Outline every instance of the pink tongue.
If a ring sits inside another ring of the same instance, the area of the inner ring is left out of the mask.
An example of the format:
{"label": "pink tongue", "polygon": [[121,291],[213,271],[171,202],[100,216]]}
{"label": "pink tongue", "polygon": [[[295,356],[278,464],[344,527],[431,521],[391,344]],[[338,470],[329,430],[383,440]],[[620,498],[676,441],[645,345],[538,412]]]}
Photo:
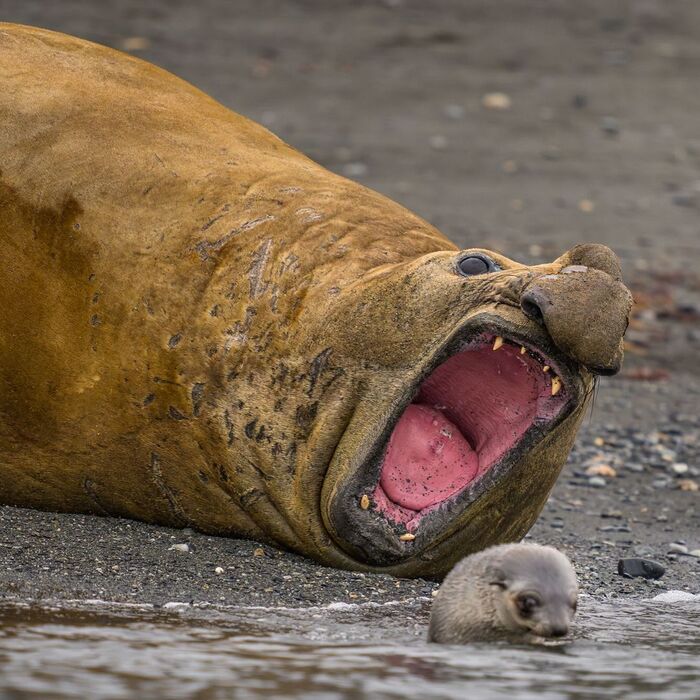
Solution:
{"label": "pink tongue", "polygon": [[478,456],[456,426],[439,411],[424,404],[410,404],[399,420],[391,436],[382,468],[380,484],[387,496],[396,504],[414,510],[419,510],[442,501],[460,490],[476,477],[478,469]]}

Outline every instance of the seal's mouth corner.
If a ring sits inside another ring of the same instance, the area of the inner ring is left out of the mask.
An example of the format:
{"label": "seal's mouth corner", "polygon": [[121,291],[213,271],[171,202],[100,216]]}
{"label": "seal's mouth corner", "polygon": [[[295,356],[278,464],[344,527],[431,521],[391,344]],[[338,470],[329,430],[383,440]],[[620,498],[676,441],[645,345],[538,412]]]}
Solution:
{"label": "seal's mouth corner", "polygon": [[408,533],[414,532],[426,515],[456,500],[459,495],[476,487],[484,475],[500,464],[520,447],[526,434],[535,427],[544,432],[553,425],[571,399],[571,391],[564,379],[565,369],[543,355],[541,351],[510,338],[484,332],[436,367],[420,384],[414,397],[399,416],[391,432],[379,469],[378,480],[365,506]]}

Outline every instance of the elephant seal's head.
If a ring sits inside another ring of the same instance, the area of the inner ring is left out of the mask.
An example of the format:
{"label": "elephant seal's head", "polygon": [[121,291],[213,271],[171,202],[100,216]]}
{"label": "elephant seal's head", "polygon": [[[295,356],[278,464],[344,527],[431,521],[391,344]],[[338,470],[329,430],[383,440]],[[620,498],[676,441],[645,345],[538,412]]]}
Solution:
{"label": "elephant seal's head", "polygon": [[334,360],[359,378],[352,414],[334,452],[323,483],[320,506],[322,519],[336,545],[358,562],[371,567],[385,567],[399,575],[441,576],[462,556],[494,544],[520,539],[534,523],[567,457],[597,375],[617,373],[622,360],[622,343],[632,299],[621,279],[619,264],[610,249],[600,245],[579,245],[549,265],[525,266],[483,249],[437,252],[372,272],[340,292],[312,333],[317,337],[332,336]]}

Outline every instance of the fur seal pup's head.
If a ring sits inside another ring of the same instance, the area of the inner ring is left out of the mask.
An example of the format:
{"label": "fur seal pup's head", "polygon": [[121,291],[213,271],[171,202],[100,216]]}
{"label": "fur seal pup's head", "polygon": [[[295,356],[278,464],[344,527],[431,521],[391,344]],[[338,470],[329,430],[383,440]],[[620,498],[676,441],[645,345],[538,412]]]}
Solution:
{"label": "fur seal pup's head", "polygon": [[429,629],[429,640],[440,643],[461,643],[502,638],[527,640],[536,637],[562,637],[567,635],[576,610],[578,589],[575,572],[567,557],[554,548],[529,543],[496,546],[465,558],[447,576],[433,605]]}

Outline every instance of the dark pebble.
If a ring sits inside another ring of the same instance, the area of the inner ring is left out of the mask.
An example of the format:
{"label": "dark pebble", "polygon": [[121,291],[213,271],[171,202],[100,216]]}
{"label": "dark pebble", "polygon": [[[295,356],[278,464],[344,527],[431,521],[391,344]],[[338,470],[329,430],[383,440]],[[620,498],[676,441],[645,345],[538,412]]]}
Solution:
{"label": "dark pebble", "polygon": [[680,192],[682,193],[675,194],[672,198],[673,203],[678,206],[686,207],[691,208],[697,206],[697,196],[692,193]]}
{"label": "dark pebble", "polygon": [[664,575],[665,569],[662,565],[652,560],[637,558],[628,558],[618,560],[618,574],[627,578],[641,577],[647,579],[659,579]]}

